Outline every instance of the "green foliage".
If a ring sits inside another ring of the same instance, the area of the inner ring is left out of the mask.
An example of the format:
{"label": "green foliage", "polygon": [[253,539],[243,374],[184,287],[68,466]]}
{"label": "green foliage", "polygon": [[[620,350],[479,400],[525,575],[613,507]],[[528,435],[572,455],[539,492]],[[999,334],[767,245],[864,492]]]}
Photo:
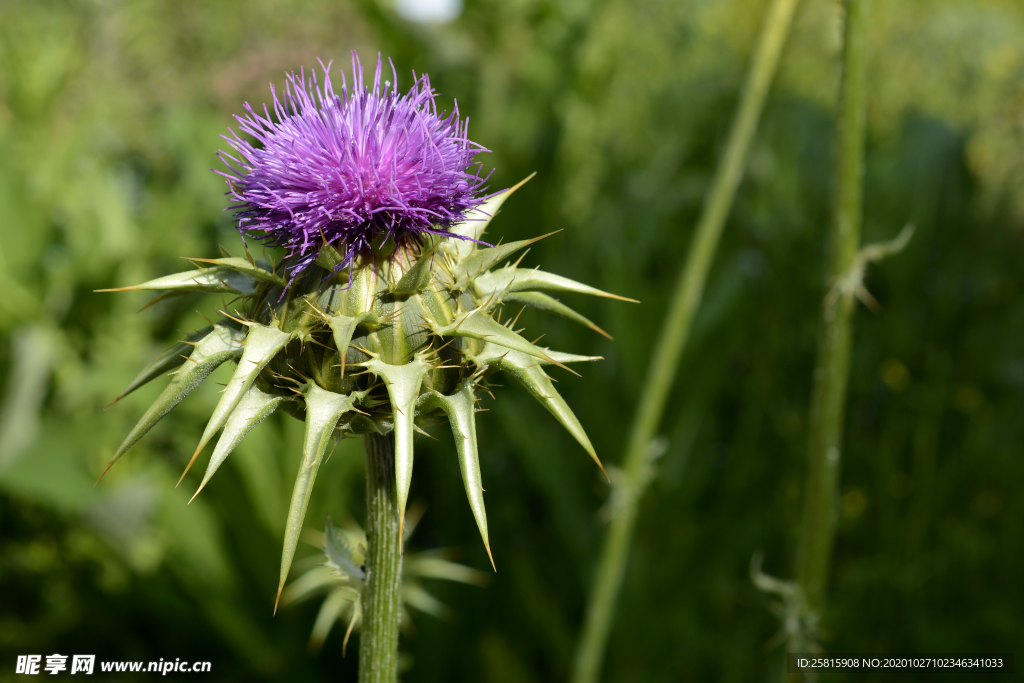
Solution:
{"label": "green foliage", "polygon": [[[144,387],[100,414],[146,363],[228,304],[232,295],[175,297],[145,309],[147,294],[96,294],[92,291],[181,271],[179,257],[242,253],[214,167],[221,135],[244,100],[259,104],[285,71],[321,58],[344,62],[350,48],[393,55],[402,83],[414,67],[473,119],[473,137],[492,150],[495,190],[539,172],[502,211],[506,242],[564,229],[531,247],[530,259],[553,272],[640,300],[640,307],[582,298],[577,311],[615,336],[614,343],[548,315],[542,344],[608,360],[559,387],[606,462],[618,453],[671,284],[717,160],[764,3],[747,0],[561,2],[477,0],[451,26],[409,26],[377,2],[180,3],[149,0],[121,4],[12,0],[0,6],[0,367],[4,392],[0,417],[0,659],[28,652],[96,652],[100,657],[209,659],[228,680],[335,680],[354,675],[355,660],[336,657],[344,634],[335,628],[317,658],[306,652],[316,604],[270,613],[302,424],[274,414],[257,427],[193,504],[175,483],[232,373],[220,367],[93,487],[96,476],[161,388]],[[1023,606],[1018,585],[1024,567],[1021,502],[1024,393],[1024,308],[1021,304],[1021,99],[1024,11],[1014,0],[877,2],[871,59],[865,242],[887,240],[909,221],[918,231],[904,253],[869,270],[866,285],[883,311],[856,313],[839,528],[824,647],[836,652],[1013,650]],[[777,654],[761,650],[780,627],[748,575],[749,558],[760,549],[770,575],[793,576],[816,312],[820,306],[839,42],[835,2],[807,0],[802,6],[680,373],[663,430],[668,444],[647,498],[609,652],[607,680],[752,680],[777,675]],[[481,477],[488,485],[488,531],[498,572],[483,590],[441,583],[435,593],[454,613],[451,623],[423,619],[402,647],[412,655],[411,681],[564,681],[596,552],[607,484],[586,458],[565,457],[578,447],[527,393],[508,386],[492,411],[477,415]],[[460,546],[466,566],[488,568],[445,427],[415,443],[422,453],[409,497],[432,501],[418,533],[427,546]],[[307,527],[362,514],[362,460],[355,442],[343,442],[323,463],[306,511]],[[517,324],[535,332],[541,320],[528,308]],[[300,545],[296,563],[316,553]]]}
{"label": "green foliage", "polygon": [[[343,653],[352,633],[358,629],[362,613],[362,598],[365,570],[366,535],[357,525],[343,530],[334,526],[328,517],[321,544],[324,561],[308,570],[288,586],[282,597],[285,605],[325,595],[311,633],[310,649],[318,652],[336,622],[346,628],[343,644]],[[430,594],[422,584],[422,579],[439,579],[477,585],[486,585],[486,574],[446,559],[447,549],[422,552],[404,551],[402,564],[401,609],[401,625],[407,634],[411,634],[414,628],[406,605],[440,619],[451,619],[451,611]],[[409,509],[402,544],[407,544],[424,510],[424,505],[416,505]]]}

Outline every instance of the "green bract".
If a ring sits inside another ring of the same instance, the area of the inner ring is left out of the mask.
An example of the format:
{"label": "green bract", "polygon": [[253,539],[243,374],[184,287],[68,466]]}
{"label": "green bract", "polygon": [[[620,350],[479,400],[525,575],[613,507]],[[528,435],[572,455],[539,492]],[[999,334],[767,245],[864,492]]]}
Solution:
{"label": "green bract", "polygon": [[413,472],[415,432],[445,415],[451,425],[469,503],[490,555],[475,426],[476,392],[486,387],[488,376],[501,369],[515,377],[559,420],[600,467],[595,450],[575,415],[554,387],[543,366],[599,359],[552,351],[531,343],[498,319],[498,306],[510,301],[551,311],[599,330],[590,321],[543,292],[573,292],[621,298],[546,272],[499,265],[536,239],[486,248],[476,242],[513,188],[490,199],[451,231],[470,240],[429,236],[418,244],[387,245],[359,257],[350,269],[331,274],[340,257],[330,246],[322,248],[316,265],[288,285],[271,266],[240,258],[202,259],[200,269],[121,289],[163,290],[163,297],[186,292],[232,293],[241,297],[242,308],[171,349],[138,374],[119,399],[162,373],[180,366],[169,384],[114,454],[108,468],[219,365],[231,359],[238,364],[212,415],[191,461],[221,432],[199,490],[249,431],[278,408],[306,422],[303,456],[290,502],[280,576],[281,587],[287,578],[317,471],[332,437],[394,432],[396,487],[402,524]]}

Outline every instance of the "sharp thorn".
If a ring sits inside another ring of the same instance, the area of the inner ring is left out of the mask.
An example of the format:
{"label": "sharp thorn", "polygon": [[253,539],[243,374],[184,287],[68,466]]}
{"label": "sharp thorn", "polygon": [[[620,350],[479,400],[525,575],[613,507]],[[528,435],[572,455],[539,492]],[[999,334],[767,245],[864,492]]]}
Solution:
{"label": "sharp thorn", "polygon": [[106,466],[101,474],[94,483],[93,486],[94,488],[105,475],[110,468],[114,464],[114,460],[111,460]]}
{"label": "sharp thorn", "polygon": [[145,310],[157,303],[169,297],[167,292],[163,294],[159,295],[153,299],[141,308],[136,311],[136,313],[140,313]]}
{"label": "sharp thorn", "polygon": [[492,569],[496,574],[496,567],[491,550],[489,543],[485,543],[485,548],[487,552],[492,565]]}
{"label": "sharp thorn", "polygon": [[205,487],[205,483],[202,483],[195,493],[190,499],[187,504],[190,504],[196,498],[203,489]]}
{"label": "sharp thorn", "polygon": [[284,586],[284,582],[282,581],[279,586],[276,597],[274,606],[273,615],[277,616],[276,613]]}
{"label": "sharp thorn", "polygon": [[202,449],[201,445],[195,452],[186,467],[175,487],[176,488],[180,485],[184,478],[187,473],[198,456]]}

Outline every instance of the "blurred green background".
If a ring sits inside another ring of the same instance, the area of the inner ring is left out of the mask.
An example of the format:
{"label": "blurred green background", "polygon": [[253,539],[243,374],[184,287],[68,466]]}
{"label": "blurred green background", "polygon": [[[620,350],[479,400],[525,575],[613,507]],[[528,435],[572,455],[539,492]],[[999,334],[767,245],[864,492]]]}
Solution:
{"label": "blurred green background", "polygon": [[[204,466],[173,488],[217,398],[213,382],[202,386],[92,488],[103,465],[162,385],[160,381],[102,412],[141,366],[222,304],[212,297],[179,297],[144,310],[145,294],[93,294],[183,269],[179,257],[241,252],[214,157],[243,102],[262,103],[289,70],[330,60],[347,69],[349,51],[391,56],[406,87],[412,70],[428,72],[448,107],[455,97],[475,139],[489,148],[495,190],[537,172],[492,225],[492,236],[511,240],[564,230],[533,247],[525,262],[643,301],[641,305],[582,299],[570,302],[616,337],[614,342],[531,310],[521,320],[553,347],[607,358],[558,384],[609,465],[617,462],[662,311],[720,153],[765,6],[765,0],[470,0],[449,23],[410,21],[410,1],[6,0],[0,4],[0,640],[0,680],[12,679],[16,654],[93,653],[104,659],[213,661],[212,681],[354,680],[356,655],[340,658],[343,629],[335,628],[320,655],[306,650],[317,602],[272,611],[287,498],[300,452],[302,424],[280,414],[262,424],[193,505],[185,506]],[[889,239],[910,221],[918,230],[906,251],[869,270],[867,285],[883,309],[857,311],[838,540],[823,646],[834,653],[1018,651],[1024,629],[1024,458],[1024,6],[1017,0],[904,0],[873,3],[865,240]],[[605,681],[777,681],[782,667],[771,598],[756,591],[747,574],[751,556],[762,551],[769,574],[792,577],[806,446],[805,430],[829,206],[841,12],[836,0],[803,0],[662,429],[668,445],[646,499],[607,658]],[[608,487],[581,449],[526,392],[509,381],[478,419],[496,573],[483,588],[440,581],[427,587],[453,610],[447,622],[418,613],[404,645],[406,680],[517,683],[566,679],[598,548]],[[414,548],[453,547],[458,561],[489,572],[446,429],[435,429],[436,442],[421,438],[411,499],[427,503]],[[320,530],[326,518],[362,520],[361,445],[346,440],[322,470],[305,523]]]}

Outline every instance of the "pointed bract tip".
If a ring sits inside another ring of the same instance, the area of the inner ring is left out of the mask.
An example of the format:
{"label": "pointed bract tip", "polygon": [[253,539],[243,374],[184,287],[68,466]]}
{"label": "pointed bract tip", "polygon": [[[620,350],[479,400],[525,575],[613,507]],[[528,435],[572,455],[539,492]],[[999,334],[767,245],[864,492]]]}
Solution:
{"label": "pointed bract tip", "polygon": [[114,463],[116,459],[112,459],[106,466],[100,475],[94,483],[93,486],[94,488],[99,483]]}
{"label": "pointed bract tip", "polygon": [[168,298],[174,294],[173,292],[167,292],[157,296],[135,312],[140,313],[145,310],[154,305]]}
{"label": "pointed bract tip", "polygon": [[508,189],[508,194],[510,195],[524,185],[535,176],[537,175],[537,171],[535,171],[515,185]]}
{"label": "pointed bract tip", "polygon": [[635,299],[614,294],[607,292],[592,292],[594,295],[602,297],[626,302],[640,304],[642,301]]}
{"label": "pointed bract tip", "polygon": [[600,460],[596,455],[592,454],[593,459],[597,465],[608,483],[610,483],[610,478],[607,473]]}
{"label": "pointed bract tip", "polygon": [[276,597],[274,606],[273,615],[276,616],[276,613],[284,586],[284,581],[282,580],[279,586]]}
{"label": "pointed bract tip", "polygon": [[103,293],[116,292],[131,291],[137,289],[137,286],[126,286],[128,287],[114,288],[102,289],[92,290],[96,293]]}
{"label": "pointed bract tip", "polygon": [[355,624],[356,618],[356,611],[353,607],[353,616],[351,620],[348,628],[346,631],[343,642],[343,658],[345,657],[347,648],[347,644],[352,633]]}
{"label": "pointed bract tip", "polygon": [[559,229],[553,231],[524,241],[528,243],[528,244],[532,244],[536,242],[556,234],[563,231],[565,229]]}
{"label": "pointed bract tip", "polygon": [[493,570],[496,574],[496,567],[489,543],[485,542],[485,548],[488,554]]}
{"label": "pointed bract tip", "polygon": [[195,452],[186,467],[178,481],[175,487],[176,488],[180,485],[201,451],[204,445],[200,445]]}
{"label": "pointed bract tip", "polygon": [[205,486],[205,481],[204,483],[200,485],[196,492],[193,495],[188,502],[188,504],[192,504],[191,503],[199,494],[203,489]]}
{"label": "pointed bract tip", "polygon": [[[540,356],[543,360],[562,369],[563,369],[578,377],[581,377],[581,375],[564,364],[556,360],[551,357],[546,353],[541,350],[542,356]],[[534,341],[534,345],[538,340],[540,339]]]}
{"label": "pointed bract tip", "polygon": [[114,399],[103,408],[104,412],[105,411],[120,401],[123,397],[123,395],[120,395]]}
{"label": "pointed bract tip", "polygon": [[581,377],[583,376],[579,373],[563,364],[555,362],[556,365],[569,372],[577,377]]}

